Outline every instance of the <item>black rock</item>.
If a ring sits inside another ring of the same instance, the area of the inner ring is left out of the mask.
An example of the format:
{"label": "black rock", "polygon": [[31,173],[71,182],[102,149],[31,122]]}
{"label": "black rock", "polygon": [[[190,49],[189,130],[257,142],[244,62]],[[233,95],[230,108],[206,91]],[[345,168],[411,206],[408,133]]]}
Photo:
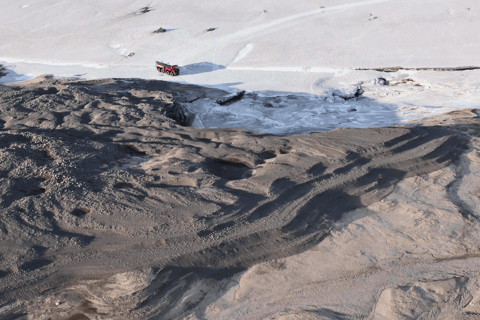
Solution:
{"label": "black rock", "polygon": [[160,27],[160,28],[154,31],[153,33],[165,33],[166,31],[164,28]]}

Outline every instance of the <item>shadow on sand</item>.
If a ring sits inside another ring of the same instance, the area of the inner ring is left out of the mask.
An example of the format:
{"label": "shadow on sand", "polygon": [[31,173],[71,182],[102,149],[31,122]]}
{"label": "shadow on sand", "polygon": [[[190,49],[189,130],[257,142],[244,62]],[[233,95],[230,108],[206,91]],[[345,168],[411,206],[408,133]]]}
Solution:
{"label": "shadow on sand", "polygon": [[[148,319],[175,319],[195,313],[199,319],[205,319],[206,305],[227,292],[236,274],[260,262],[287,257],[308,250],[329,236],[334,223],[352,210],[370,205],[389,194],[398,181],[406,177],[435,170],[458,159],[466,140],[444,127],[419,127],[390,128],[384,132],[352,129],[318,133],[313,138],[308,134],[296,137],[281,137],[244,130],[212,129],[172,129],[170,138],[173,145],[176,135],[182,138],[181,147],[211,149],[230,148],[236,152],[248,152],[227,140],[239,136],[247,142],[254,144],[268,138],[271,144],[286,145],[303,142],[295,139],[303,139],[320,148],[338,148],[342,152],[342,144],[355,140],[359,148],[347,149],[336,162],[321,154],[305,169],[307,178],[298,183],[291,177],[274,177],[270,188],[273,196],[230,188],[232,181],[251,178],[243,175],[250,169],[234,159],[230,161],[207,158],[202,165],[204,171],[218,178],[213,186],[220,190],[226,190],[239,200],[232,204],[215,203],[219,210],[207,217],[198,217],[203,229],[190,238],[192,249],[198,242],[205,243],[199,249],[164,257],[163,264],[147,266],[156,269],[156,277],[149,286],[135,293],[139,302],[135,309],[149,310]],[[154,140],[155,132],[166,130],[143,121],[143,117],[155,124],[155,116],[162,120],[163,110],[155,96],[146,96],[161,90],[169,92],[185,104],[207,97],[214,103],[214,97],[225,94],[222,90],[162,81],[134,79],[111,80],[70,83],[73,89],[90,96],[93,102],[103,101],[107,106],[103,123],[92,115],[100,109],[93,103],[90,108],[69,104],[70,111],[65,111],[66,105],[61,104],[62,114],[56,113],[54,103],[42,114],[42,118],[55,119],[55,127],[44,129],[40,120],[37,127],[18,126],[15,130],[33,132],[74,142],[86,139],[115,143],[136,142],[165,145],[167,140]],[[283,170],[293,170],[296,161],[312,156],[285,147],[276,153],[270,152],[257,154],[264,162],[278,156],[289,157],[291,164],[285,163]],[[51,95],[53,101],[62,95],[68,98],[70,93],[64,88],[60,92],[40,87],[26,89],[30,100],[42,101]],[[292,216],[282,226],[262,228],[264,220],[273,221],[290,208],[291,203],[297,203]],[[17,113],[18,119],[31,119],[35,110],[19,96],[18,105],[24,107]],[[436,144],[438,148],[425,154],[414,154],[396,159],[393,155]],[[58,225],[52,224],[58,235],[66,237],[82,237],[87,246],[94,238],[59,229]],[[49,263],[39,252],[39,259],[23,266],[25,272],[38,269]],[[368,98],[360,98],[365,106],[384,108],[386,117],[396,118],[396,113]],[[218,66],[197,64],[186,68],[197,73],[210,72]],[[8,117],[8,110],[16,107],[14,99],[9,97],[9,106],[5,109],[5,103],[0,103],[0,119]],[[162,247],[152,247],[144,253],[136,252],[136,257],[162,255]],[[269,107],[262,106],[272,113],[288,109],[272,100]],[[342,177],[335,187],[321,190],[317,187],[325,181],[333,184]],[[320,97],[312,95],[302,95],[307,101],[319,101]],[[253,125],[260,126],[265,119],[256,119],[252,116]],[[362,172],[346,180],[346,176],[353,171]],[[223,142],[207,137],[223,135]],[[82,116],[70,117],[69,112],[73,113],[82,111]],[[375,161],[380,154],[387,160],[379,163]],[[308,127],[309,131],[325,131],[332,128],[317,129]],[[248,225],[257,227],[233,233]],[[178,238],[165,239],[174,246]],[[120,116],[123,110],[128,110],[130,117]],[[333,311],[321,309],[318,314],[328,314]],[[131,265],[130,268],[145,268],[145,265]],[[219,235],[217,240],[209,242],[212,235]],[[137,173],[143,177],[137,180],[147,180],[145,173]],[[134,262],[138,264],[146,260],[142,257]],[[198,283],[206,283],[199,292]],[[13,204],[20,195],[9,199]],[[295,96],[295,93],[284,93],[284,96]],[[169,188],[159,183],[156,188]],[[45,87],[50,88],[55,85],[49,82]],[[384,151],[376,152],[376,145]],[[331,313],[339,318],[344,315]],[[359,113],[351,112],[351,118]],[[368,141],[362,146],[362,138]],[[123,255],[133,254],[127,250]],[[1,131],[11,130],[3,127]],[[145,200],[143,195],[138,201]]]}

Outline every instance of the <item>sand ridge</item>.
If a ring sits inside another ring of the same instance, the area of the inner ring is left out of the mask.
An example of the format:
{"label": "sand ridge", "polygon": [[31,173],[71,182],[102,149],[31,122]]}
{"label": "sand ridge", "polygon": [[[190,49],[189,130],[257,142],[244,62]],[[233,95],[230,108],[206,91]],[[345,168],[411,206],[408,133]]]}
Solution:
{"label": "sand ridge", "polygon": [[[2,264],[1,268],[2,302],[31,301],[33,305],[25,305],[13,313],[33,311],[35,303],[62,296],[64,306],[98,304],[110,307],[85,308],[93,315],[125,318],[134,309],[152,317],[175,318],[192,308],[180,303],[194,283],[229,283],[231,276],[260,262],[281,259],[313,248],[329,235],[335,224],[353,210],[371,205],[388,195],[401,180],[413,176],[433,172],[457,162],[469,143],[469,137],[458,130],[437,126],[403,126],[367,129],[339,129],[322,133],[281,137],[239,129],[198,129],[182,126],[165,115],[176,103],[187,103],[201,97],[217,98],[227,94],[222,91],[159,81],[105,79],[85,82],[46,76],[26,83],[0,87],[2,217]],[[121,284],[121,274],[132,275],[118,295],[129,301],[118,315],[112,314],[120,300],[93,302],[103,281]],[[56,308],[45,313],[69,315],[70,309]],[[86,283],[98,288],[78,289]],[[194,306],[207,301],[200,296]]]}

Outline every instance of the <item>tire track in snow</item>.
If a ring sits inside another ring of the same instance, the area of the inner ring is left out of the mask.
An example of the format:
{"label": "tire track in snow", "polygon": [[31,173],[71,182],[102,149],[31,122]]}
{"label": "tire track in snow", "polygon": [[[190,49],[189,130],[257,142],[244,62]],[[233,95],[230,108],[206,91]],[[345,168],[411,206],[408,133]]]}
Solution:
{"label": "tire track in snow", "polygon": [[19,59],[15,58],[3,57],[0,56],[0,61],[10,64],[17,63],[36,64],[56,66],[78,66],[88,68],[92,68],[96,69],[105,68],[109,66],[105,64],[94,63],[84,62],[86,63],[80,62],[59,62],[51,60],[45,60],[23,59]]}
{"label": "tire track in snow", "polygon": [[241,50],[235,58],[232,63],[237,62],[244,58],[251,50],[253,47],[253,45],[252,44],[248,44]]}
{"label": "tire track in snow", "polygon": [[[211,43],[207,45],[203,42],[196,48],[190,48],[190,53],[187,57],[192,57],[196,55],[211,51],[225,44],[229,44],[233,41],[238,40],[245,40],[252,36],[258,36],[259,33],[267,30],[296,20],[301,20],[296,23],[305,22],[305,18],[312,18],[316,15],[323,12],[351,9],[381,3],[399,1],[401,0],[369,0],[371,1],[366,1],[341,5],[318,9],[293,15],[282,18],[256,26],[242,30],[238,32],[220,37],[216,39],[212,39]],[[273,30],[277,31],[278,29]]]}
{"label": "tire track in snow", "polygon": [[[210,43],[206,45],[204,41],[200,41],[199,43],[188,48],[187,52],[184,58],[188,59],[200,55],[207,56],[211,58],[216,56],[222,46],[230,44],[233,42],[245,41],[256,36],[261,32],[267,31],[272,32],[278,31],[282,26],[285,27],[287,23],[297,20],[296,24],[304,22],[310,18],[313,19],[318,14],[323,12],[344,10],[386,2],[401,1],[399,0],[370,0],[354,3],[346,4],[313,10],[289,16],[265,23],[214,39],[212,39]],[[120,61],[104,64],[99,64],[84,62],[60,62],[41,60],[4,58],[0,57],[0,60],[7,62],[19,62],[61,66],[59,65],[88,67],[97,68],[103,68],[115,65]],[[260,69],[246,67],[241,70],[251,70],[289,72],[307,71],[311,72],[327,72],[324,70],[318,71],[314,71],[313,68],[307,70],[303,67],[286,69],[281,67],[258,68]],[[139,40],[139,35],[121,34],[128,40]],[[190,37],[186,31],[179,30],[178,35],[180,38],[185,37],[185,41]],[[331,69],[338,73],[343,74],[352,71],[341,69]],[[133,48],[143,45],[149,38],[139,43],[132,43]],[[148,65],[142,64],[135,66],[144,67]],[[226,67],[236,71],[241,69]]]}
{"label": "tire track in snow", "polygon": [[337,76],[342,76],[347,74],[353,71],[355,69],[339,68],[317,67],[282,67],[272,66],[270,67],[227,67],[227,69],[237,71],[256,71],[279,72],[299,72],[322,73],[333,73]]}

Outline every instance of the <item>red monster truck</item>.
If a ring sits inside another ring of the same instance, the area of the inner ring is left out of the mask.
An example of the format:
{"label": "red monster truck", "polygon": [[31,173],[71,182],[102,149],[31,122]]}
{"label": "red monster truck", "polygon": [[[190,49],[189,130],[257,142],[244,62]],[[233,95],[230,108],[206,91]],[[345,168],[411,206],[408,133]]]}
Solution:
{"label": "red monster truck", "polygon": [[168,74],[172,76],[176,76],[179,75],[180,71],[178,65],[169,65],[162,62],[156,61],[156,65],[155,63],[156,68],[159,72]]}

